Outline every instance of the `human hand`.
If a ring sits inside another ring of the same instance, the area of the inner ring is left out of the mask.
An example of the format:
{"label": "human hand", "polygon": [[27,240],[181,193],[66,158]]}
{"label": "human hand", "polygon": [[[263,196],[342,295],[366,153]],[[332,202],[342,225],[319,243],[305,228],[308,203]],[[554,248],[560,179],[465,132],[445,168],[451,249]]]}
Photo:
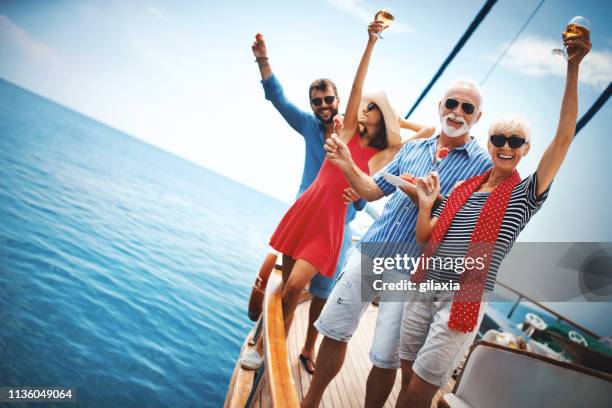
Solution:
{"label": "human hand", "polygon": [[568,32],[562,33],[564,46],[566,47],[568,58],[568,65],[579,65],[587,54],[589,53],[592,47],[592,44],[589,39],[589,35],[585,33],[574,34],[568,35]]}
{"label": "human hand", "polygon": [[400,186],[396,187],[398,188],[412,200],[414,204],[418,207],[418,205],[419,201],[417,192],[416,185],[412,184],[408,186]]}
{"label": "human hand", "polygon": [[440,190],[440,181],[439,176],[436,172],[432,172],[425,177],[417,179],[416,187],[419,201],[419,206],[422,207],[431,208],[438,197]]}
{"label": "human hand", "polygon": [[380,21],[374,21],[368,24],[368,33],[370,41],[377,41],[379,37],[377,36],[383,31],[384,27],[384,23]]}
{"label": "human hand", "polygon": [[267,57],[267,51],[265,41],[263,37],[263,34],[259,33],[257,33],[255,37],[255,40],[252,45],[252,49],[253,53],[256,58],[263,58]]}
{"label": "human hand", "polygon": [[334,132],[337,133],[343,129],[344,117],[342,114],[336,114],[333,119],[334,128]]}
{"label": "human hand", "polygon": [[343,196],[342,194],[343,199],[346,204],[349,204],[360,199],[361,197],[354,189],[349,187],[349,188],[344,189]]}
{"label": "human hand", "polygon": [[326,141],[324,145],[324,149],[326,152],[326,158],[335,165],[339,167],[344,171],[348,170],[352,164],[352,159],[350,151],[347,146],[334,132]]}

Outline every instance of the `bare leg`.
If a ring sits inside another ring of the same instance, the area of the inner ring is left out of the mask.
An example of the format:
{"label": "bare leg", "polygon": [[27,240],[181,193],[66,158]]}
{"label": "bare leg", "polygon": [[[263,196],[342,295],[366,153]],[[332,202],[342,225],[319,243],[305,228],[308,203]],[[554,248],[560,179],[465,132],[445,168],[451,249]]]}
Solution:
{"label": "bare leg", "polygon": [[430,408],[432,400],[439,387],[427,382],[422,379],[412,371],[412,362],[402,360],[402,387],[396,403],[396,408],[408,407],[413,408]]}
{"label": "bare leg", "polygon": [[413,362],[407,360],[401,359],[402,380],[401,387],[396,403],[396,408],[408,405],[406,401],[408,389],[411,379],[413,375],[412,366]]}
{"label": "bare leg", "polygon": [[342,367],[346,353],[348,343],[331,339],[332,338],[324,337],[320,346],[316,361],[316,369],[311,382],[307,393],[302,402],[302,408],[310,407],[314,408],[318,407],[326,388],[333,379],[338,373]]}
{"label": "bare leg", "polygon": [[296,260],[289,256],[284,254],[282,254],[282,276],[283,286],[288,279],[290,274],[296,261]]}
{"label": "bare leg", "polygon": [[376,408],[383,407],[392,390],[395,380],[397,369],[386,369],[373,366],[368,376],[366,387],[365,408]]}
{"label": "bare leg", "polygon": [[285,322],[285,333],[288,335],[294,312],[297,306],[299,296],[308,283],[317,272],[316,267],[303,259],[298,259],[293,266],[289,276],[283,287],[282,302],[283,315]]}
{"label": "bare leg", "polygon": [[[306,337],[304,345],[301,351],[301,354],[308,359],[313,360],[314,355],[314,351],[316,340],[318,336],[318,332],[314,324],[318,318],[327,300],[317,297],[313,297],[310,304],[309,313],[309,319]],[[315,369],[312,365],[309,369]]]}
{"label": "bare leg", "polygon": [[[283,289],[289,278],[289,277],[297,260],[287,255],[283,254],[282,257],[283,285]],[[288,327],[290,327],[292,323],[293,318],[293,314],[287,318],[285,314],[285,325],[286,329],[285,333],[287,338],[289,332]]]}

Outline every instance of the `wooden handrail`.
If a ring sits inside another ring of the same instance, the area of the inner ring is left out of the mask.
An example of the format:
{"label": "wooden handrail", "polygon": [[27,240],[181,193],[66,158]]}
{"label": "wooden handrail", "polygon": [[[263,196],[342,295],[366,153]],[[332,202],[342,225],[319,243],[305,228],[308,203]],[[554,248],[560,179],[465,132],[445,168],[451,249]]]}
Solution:
{"label": "wooden handrail", "polygon": [[298,408],[300,404],[296,391],[289,362],[282,309],[282,271],[275,266],[268,280],[265,293],[263,314],[264,324],[264,360],[267,383],[270,391],[272,406],[277,407]]}
{"label": "wooden handrail", "polygon": [[536,305],[542,309],[555,316],[559,321],[564,321],[586,333],[597,339],[601,339],[601,336],[594,332],[565,317],[561,315],[553,310],[539,303],[522,293],[499,281],[498,280],[496,284],[501,286],[514,293],[519,296],[519,301],[523,298],[528,301]]}

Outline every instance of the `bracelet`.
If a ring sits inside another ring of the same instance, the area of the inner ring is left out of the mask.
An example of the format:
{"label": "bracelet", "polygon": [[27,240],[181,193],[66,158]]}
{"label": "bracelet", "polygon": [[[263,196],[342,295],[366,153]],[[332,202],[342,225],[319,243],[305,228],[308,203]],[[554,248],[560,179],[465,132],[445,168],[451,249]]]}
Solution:
{"label": "bracelet", "polygon": [[262,63],[262,62],[266,62],[268,61],[268,57],[257,57],[255,60],[255,62]]}

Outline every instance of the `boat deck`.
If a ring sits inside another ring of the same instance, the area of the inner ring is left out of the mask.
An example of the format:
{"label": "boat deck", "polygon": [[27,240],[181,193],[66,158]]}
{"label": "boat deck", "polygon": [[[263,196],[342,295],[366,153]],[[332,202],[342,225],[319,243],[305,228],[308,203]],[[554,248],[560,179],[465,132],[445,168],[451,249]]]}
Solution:
{"label": "boat deck", "polygon": [[[366,382],[368,374],[372,366],[368,356],[376,321],[378,307],[370,305],[362,318],[358,329],[349,343],[347,354],[342,370],[330,384],[323,397],[320,407],[327,408],[345,408],[360,407],[364,406]],[[298,305],[288,339],[288,349],[292,374],[300,401],[306,393],[310,384],[311,376],[307,373],[298,359],[306,334],[310,301],[306,301]],[[398,370],[394,387],[384,408],[394,408],[401,384],[401,372]],[[266,408],[271,406],[264,381],[258,393],[260,395],[252,406]],[[432,403],[432,407],[437,406],[437,401],[441,395],[450,391],[455,383],[452,379],[445,388],[438,392]],[[316,348],[318,349],[322,337],[319,336]]]}

